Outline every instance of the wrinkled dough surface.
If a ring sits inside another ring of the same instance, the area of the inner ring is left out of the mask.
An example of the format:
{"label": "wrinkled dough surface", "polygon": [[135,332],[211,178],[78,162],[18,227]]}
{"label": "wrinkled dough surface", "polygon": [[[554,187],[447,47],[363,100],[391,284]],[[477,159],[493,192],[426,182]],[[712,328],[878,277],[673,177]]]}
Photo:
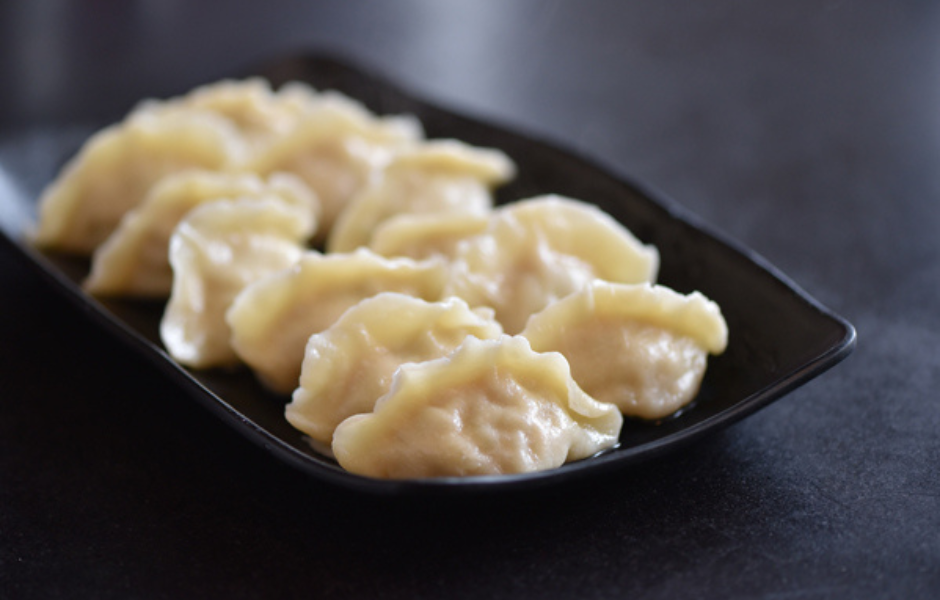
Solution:
{"label": "wrinkled dough surface", "polygon": [[450,357],[402,366],[393,379],[391,390],[379,400],[373,413],[353,416],[342,422],[334,433],[333,450],[340,465],[352,472],[380,478],[408,478],[489,475],[529,472],[557,467],[568,461],[584,458],[616,443],[623,420],[615,406],[595,401],[578,388],[570,376],[566,360],[556,353],[540,354],[533,352],[524,338],[504,336],[500,339],[484,341],[469,337]]}
{"label": "wrinkled dough surface", "polygon": [[709,351],[716,354],[723,352],[727,342],[727,327],[716,305],[697,292],[684,296],[662,286],[609,284],[595,281],[591,286],[557,302],[532,317],[522,333],[537,351],[558,351],[568,359],[574,379],[585,391],[598,400],[616,404],[625,415],[649,419],[665,418],[691,402],[697,394],[706,369]]}
{"label": "wrinkled dough surface", "polygon": [[38,228],[33,238],[38,245],[54,249],[81,254],[90,254],[112,233],[125,213],[141,202],[151,186],[166,175],[191,168],[224,169],[242,160],[246,152],[244,143],[237,131],[227,120],[210,112],[193,110],[182,112],[145,112],[95,134],[68,164],[62,173],[44,192],[40,200]]}
{"label": "wrinkled dough surface", "polygon": [[198,368],[237,364],[237,357],[230,345],[231,331],[225,320],[226,311],[237,294],[247,285],[262,276],[288,267],[296,262],[303,253],[303,242],[311,232],[298,214],[302,210],[277,198],[222,200],[197,207],[182,220],[171,239],[169,257],[174,274],[172,293],[161,323],[161,337],[169,353],[180,363]]}
{"label": "wrinkled dough surface", "polygon": [[221,199],[255,199],[273,197],[297,207],[298,224],[308,237],[314,232],[319,208],[316,198],[301,180],[290,174],[278,173],[265,180],[254,174],[190,170],[167,176],[152,187],[141,203],[123,217],[118,227],[94,253],[90,275],[84,284],[87,291],[100,295],[123,295],[161,297],[168,296],[171,290],[173,275],[168,259],[169,239],[178,224],[195,206]]}
{"label": "wrinkled dough surface", "polygon": [[508,180],[516,170],[508,157],[500,151],[474,147],[452,140],[435,140],[416,145],[397,154],[378,178],[354,197],[339,216],[328,240],[328,251],[346,252],[369,244],[375,229],[383,222],[396,215],[409,214],[458,213],[468,215],[487,215],[492,207],[491,188]]}
{"label": "wrinkled dough surface", "polygon": [[243,80],[224,80],[196,88],[184,96],[163,100],[146,100],[136,107],[134,113],[198,110],[209,111],[225,118],[235,126],[252,147],[258,148],[289,132],[307,111],[311,109],[317,97],[317,92],[306,84],[294,83],[275,93],[268,82],[261,78],[251,78]]}
{"label": "wrinkled dough surface", "polygon": [[322,206],[321,225],[317,238],[323,241],[337,218],[353,196],[371,182],[388,163],[396,149],[414,142],[423,137],[421,126],[415,119],[408,117],[376,117],[360,105],[342,95],[324,93],[309,111],[297,123],[292,132],[276,140],[247,163],[245,169],[263,174],[279,171],[292,172],[302,178],[318,196]]}
{"label": "wrinkled dough surface", "polygon": [[492,306],[507,333],[519,333],[530,316],[556,300],[582,288],[595,279],[627,283],[649,282],[655,279],[660,261],[655,247],[643,245],[625,228],[597,207],[559,196],[544,196],[506,205],[495,211],[485,232],[460,244],[444,294],[462,297],[472,306]]}
{"label": "wrinkled dough surface", "polygon": [[338,424],[353,414],[371,412],[378,398],[388,391],[393,374],[404,363],[424,361],[443,357],[461,344],[468,335],[487,340],[498,336],[503,332],[488,310],[472,310],[461,300],[452,298],[439,302],[430,302],[396,293],[384,293],[362,301],[345,312],[339,320],[323,332],[312,335],[307,343],[300,378],[300,384],[286,410],[286,417],[291,424],[315,440],[328,445]]}
{"label": "wrinkled dough surface", "polygon": [[446,269],[441,261],[414,261],[405,258],[385,259],[363,248],[353,253],[325,255],[309,251],[290,269],[262,279],[247,287],[234,301],[227,317],[233,333],[232,342],[237,353],[273,391],[288,394],[297,387],[305,346],[310,336],[328,328],[349,308],[364,299],[385,291],[400,292],[428,300],[439,300]]}
{"label": "wrinkled dough surface", "polygon": [[456,256],[458,246],[461,242],[484,232],[489,222],[489,215],[469,215],[457,213],[438,213],[423,215],[403,214],[390,218],[377,227],[368,248],[379,254],[387,257],[402,256],[418,260],[439,257],[451,261]]}

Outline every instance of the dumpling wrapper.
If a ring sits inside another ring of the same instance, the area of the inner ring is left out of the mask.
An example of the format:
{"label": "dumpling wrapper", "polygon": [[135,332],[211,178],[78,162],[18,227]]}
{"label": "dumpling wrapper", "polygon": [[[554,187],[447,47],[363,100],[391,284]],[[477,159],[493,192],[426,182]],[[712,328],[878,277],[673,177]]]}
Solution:
{"label": "dumpling wrapper", "polygon": [[146,112],[131,117],[92,136],[42,195],[39,202],[39,224],[32,238],[37,245],[55,250],[88,255],[112,233],[125,213],[140,203],[152,185],[169,174],[192,168],[215,170],[224,169],[243,160],[246,152],[245,142],[233,125],[225,119],[209,111],[193,111],[164,113]]}
{"label": "dumpling wrapper", "polygon": [[472,306],[491,306],[508,334],[521,331],[529,317],[552,302],[581,288],[596,279],[625,283],[649,282],[655,280],[659,264],[659,255],[655,247],[642,244],[623,226],[596,206],[560,196],[548,195],[504,205],[493,213],[487,231],[460,244],[444,294],[462,297]]}
{"label": "dumpling wrapper", "polygon": [[312,231],[301,215],[303,210],[276,197],[250,199],[220,200],[197,207],[180,222],[170,241],[169,258],[174,274],[172,293],[160,325],[161,338],[172,357],[182,364],[196,368],[236,365],[239,360],[230,345],[231,332],[224,317],[235,296],[250,283],[265,275],[282,270],[297,262],[304,251],[303,243]]}
{"label": "dumpling wrapper", "polygon": [[697,394],[706,369],[708,354],[720,354],[726,349],[728,334],[727,326],[718,305],[698,292],[683,295],[663,286],[614,284],[597,281],[582,290],[552,304],[531,318],[521,335],[529,339],[534,350],[560,352],[568,359],[574,379],[590,395],[600,401],[616,404],[625,415],[649,419],[659,419],[669,416],[692,401]]}
{"label": "dumpling wrapper", "polygon": [[317,237],[320,242],[324,240],[337,217],[352,197],[367,185],[388,163],[396,149],[415,142],[423,137],[423,130],[419,122],[411,117],[377,117],[358,103],[335,92],[323,92],[313,106],[294,127],[293,131],[277,140],[244,165],[245,170],[257,172],[263,175],[278,171],[292,172],[301,177],[319,197],[322,205],[321,225]]}
{"label": "dumpling wrapper", "polygon": [[259,379],[275,392],[289,394],[297,387],[306,344],[310,336],[326,329],[340,318],[346,310],[364,299],[386,291],[400,292],[428,300],[439,300],[446,269],[440,260],[414,261],[406,258],[386,259],[363,248],[353,253],[324,255],[310,250],[291,268],[259,280],[246,288],[234,301],[227,315],[227,320],[232,330],[232,344],[238,354],[255,372]]}
{"label": "dumpling wrapper", "polygon": [[288,133],[317,100],[317,92],[305,84],[294,82],[284,86],[277,92],[273,91],[268,80],[256,77],[243,80],[223,80],[195,88],[185,95],[165,100],[146,100],[135,108],[135,113],[197,110],[210,111],[230,121],[253,147],[259,148]]}
{"label": "dumpling wrapper", "polygon": [[468,335],[487,340],[499,337],[503,330],[494,320],[490,309],[471,310],[461,299],[451,298],[438,302],[429,302],[403,294],[386,292],[364,300],[349,309],[329,328],[310,337],[307,343],[298,387],[285,411],[287,421],[316,441],[328,446],[337,425],[351,415],[371,412],[378,398],[388,391],[394,372],[403,364],[441,358],[457,348]]}
{"label": "dumpling wrapper", "polygon": [[335,431],[332,449],[340,465],[353,473],[380,478],[457,477],[524,473],[554,468],[610,448],[617,442],[623,419],[614,405],[597,402],[581,390],[571,377],[567,362],[559,353],[536,354],[524,338],[504,336],[494,341],[470,338],[450,356],[426,362],[403,365],[395,375],[390,391],[377,402],[373,413],[352,416],[341,423]]}
{"label": "dumpling wrapper", "polygon": [[368,245],[377,226],[389,218],[399,214],[459,213],[465,215],[487,215],[493,206],[491,189],[509,180],[515,174],[515,164],[500,150],[473,147],[455,140],[434,140],[405,149],[396,155],[378,178],[350,200],[349,205],[338,216],[328,240],[327,249],[332,252],[346,252]]}
{"label": "dumpling wrapper", "polygon": [[461,242],[484,232],[489,224],[489,215],[482,215],[455,213],[436,213],[432,214],[404,214],[392,217],[380,224],[375,231],[368,248],[381,255],[390,257],[403,256],[419,260],[436,257],[452,260],[456,256],[458,246]]}
{"label": "dumpling wrapper", "polygon": [[84,284],[85,290],[98,295],[121,295],[151,297],[167,297],[171,291],[173,276],[168,257],[169,239],[178,224],[195,206],[221,199],[243,199],[276,197],[297,208],[298,227],[310,236],[315,230],[319,204],[312,192],[296,176],[278,172],[265,181],[255,174],[190,170],[167,176],[152,187],[142,202],[123,217],[118,227],[94,253],[90,275]]}

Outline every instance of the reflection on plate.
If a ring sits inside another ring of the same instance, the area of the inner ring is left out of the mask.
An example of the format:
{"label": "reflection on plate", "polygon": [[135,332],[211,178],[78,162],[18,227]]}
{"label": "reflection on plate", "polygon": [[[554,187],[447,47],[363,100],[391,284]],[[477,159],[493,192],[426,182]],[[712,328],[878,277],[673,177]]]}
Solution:
{"label": "reflection on plate", "polygon": [[[11,244],[71,299],[87,307],[103,327],[150,359],[183,390],[276,457],[313,476],[346,487],[376,493],[439,493],[517,489],[562,483],[627,466],[678,447],[747,416],[842,360],[855,348],[854,327],[813,300],[762,259],[694,223],[670,203],[574,155],[532,139],[425,103],[373,76],[329,57],[300,57],[280,61],[252,73],[269,78],[276,85],[291,80],[303,80],[320,89],[337,89],[359,100],[380,114],[412,113],[422,121],[429,137],[452,137],[480,146],[501,148],[517,162],[519,178],[499,191],[498,201],[509,201],[551,192],[593,202],[615,217],[645,242],[659,247],[662,263],[659,281],[682,293],[699,290],[721,306],[730,330],[728,350],[718,358],[713,357],[700,393],[693,406],[679,416],[658,424],[626,423],[617,449],[550,471],[514,476],[398,481],[375,480],[347,473],[315,451],[283,418],[284,399],[265,392],[248,371],[191,372],[175,364],[163,351],[157,331],[164,303],[156,303],[94,299],[82,292],[79,283],[88,271],[89,261],[39,253],[23,242],[24,230],[34,218],[37,191],[92,130],[41,129],[4,141],[0,155],[0,226]],[[8,150],[26,144],[39,160],[21,160],[19,152]]]}

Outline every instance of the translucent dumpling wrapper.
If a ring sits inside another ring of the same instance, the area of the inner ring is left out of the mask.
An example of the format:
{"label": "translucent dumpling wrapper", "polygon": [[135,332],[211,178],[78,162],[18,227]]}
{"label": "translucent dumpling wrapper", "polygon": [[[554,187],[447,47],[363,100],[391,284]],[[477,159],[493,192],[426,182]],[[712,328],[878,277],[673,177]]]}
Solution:
{"label": "translucent dumpling wrapper", "polygon": [[311,232],[298,213],[303,210],[276,197],[248,199],[222,200],[198,206],[182,220],[171,238],[169,256],[174,275],[172,290],[160,327],[161,338],[172,357],[182,364],[196,368],[236,365],[238,359],[230,345],[231,331],[224,317],[236,295],[250,283],[265,275],[285,269],[298,261],[304,251],[303,244]]}
{"label": "translucent dumpling wrapper", "polygon": [[178,223],[196,206],[221,199],[243,199],[276,197],[296,208],[297,228],[309,238],[315,230],[319,205],[315,196],[298,177],[278,172],[265,180],[254,174],[190,170],[167,176],[152,187],[142,202],[123,217],[118,227],[94,253],[91,271],[84,285],[86,290],[97,295],[120,295],[152,297],[167,297],[170,293],[174,275],[168,259],[169,240]]}
{"label": "translucent dumpling wrapper", "polygon": [[502,151],[474,147],[455,140],[435,140],[405,149],[395,155],[391,162],[376,180],[351,199],[349,206],[339,215],[328,241],[327,250],[337,252],[344,252],[368,245],[377,226],[391,217],[402,214],[457,213],[468,215],[487,215],[492,207],[492,189],[510,179],[515,173],[514,163]]}
{"label": "translucent dumpling wrapper", "polygon": [[519,333],[531,315],[558,299],[580,289],[595,279],[624,283],[650,282],[655,280],[659,264],[658,250],[643,244],[618,222],[595,206],[560,196],[543,196],[506,205],[494,211],[486,232],[459,245],[445,294],[464,298],[472,306],[482,305],[494,307],[497,318],[508,333]]}
{"label": "translucent dumpling wrapper", "polygon": [[353,196],[366,186],[388,163],[395,151],[422,138],[423,131],[419,122],[412,117],[377,117],[359,104],[337,93],[323,92],[312,110],[308,111],[289,134],[277,140],[245,165],[245,169],[264,174],[280,171],[292,172],[301,177],[320,198],[323,210],[318,240],[324,241],[335,220]]}
{"label": "translucent dumpling wrapper", "polygon": [[325,331],[312,335],[307,343],[298,387],[286,409],[287,420],[314,440],[328,446],[336,426],[351,415],[371,412],[379,397],[388,391],[393,374],[403,363],[427,361],[445,356],[458,347],[468,335],[487,340],[499,337],[503,331],[488,309],[471,310],[463,300],[452,298],[438,302],[429,302],[406,295],[388,292],[366,299],[348,310]]}
{"label": "translucent dumpling wrapper", "polygon": [[95,134],[66,166],[62,173],[44,192],[40,200],[38,227],[34,234],[35,243],[43,247],[79,254],[91,254],[114,230],[125,213],[141,202],[153,184],[169,174],[192,168],[220,170],[244,160],[246,146],[240,134],[229,121],[210,112],[193,110],[182,112],[143,112]]}
{"label": "translucent dumpling wrapper", "polygon": [[362,248],[353,253],[324,255],[313,251],[308,252],[290,269],[261,279],[249,286],[236,298],[227,316],[232,332],[232,345],[243,361],[253,369],[261,381],[277,392],[289,394],[297,387],[306,344],[310,336],[328,328],[348,309],[362,300],[383,292],[399,292],[427,300],[439,300],[446,271],[443,260],[415,261],[405,258],[387,259]]}
{"label": "translucent dumpling wrapper", "polygon": [[418,260],[435,257],[453,260],[457,253],[457,249],[460,243],[485,231],[489,223],[489,214],[436,213],[432,214],[404,214],[393,217],[385,221],[376,228],[368,247],[375,252],[384,256],[404,256]]}
{"label": "translucent dumpling wrapper", "polygon": [[317,93],[309,86],[294,82],[275,93],[267,81],[261,78],[251,78],[243,80],[224,80],[196,88],[183,96],[164,100],[146,100],[135,109],[135,113],[195,110],[211,111],[229,120],[239,131],[250,145],[257,149],[288,133],[316,101]]}
{"label": "translucent dumpling wrapper", "polygon": [[671,415],[692,401],[697,394],[706,369],[708,354],[721,354],[727,345],[728,329],[718,305],[697,291],[685,296],[663,286],[613,284],[597,281],[582,290],[552,304],[531,318],[522,334],[536,350],[560,352],[568,359],[574,379],[588,393],[598,400],[616,404],[624,414],[645,419],[659,419]]}
{"label": "translucent dumpling wrapper", "polygon": [[623,420],[616,406],[595,401],[578,387],[570,375],[568,364],[559,353],[535,353],[524,338],[504,336],[493,341],[470,338],[450,356],[430,361],[403,365],[394,376],[390,391],[377,402],[373,413],[355,415],[342,422],[335,431],[332,449],[340,465],[351,472],[379,478],[456,477],[523,473],[555,468],[567,462],[585,458],[616,444]]}

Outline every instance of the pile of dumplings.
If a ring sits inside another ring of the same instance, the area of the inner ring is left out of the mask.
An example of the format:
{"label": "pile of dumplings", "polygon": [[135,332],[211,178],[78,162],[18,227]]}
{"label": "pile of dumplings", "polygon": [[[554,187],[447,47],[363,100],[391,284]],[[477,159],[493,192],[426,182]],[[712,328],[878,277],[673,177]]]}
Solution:
{"label": "pile of dumplings", "polygon": [[83,287],[94,296],[166,299],[159,333],[169,355],[193,370],[247,365],[272,392],[292,396],[284,415],[314,446],[351,472],[379,478],[454,477],[532,472],[588,457],[617,445],[624,417],[659,421],[695,399],[710,355],[723,353],[729,333],[718,306],[697,291],[687,296],[656,284],[659,253],[594,205],[562,196],[540,196],[494,207],[493,190],[514,178],[516,166],[503,152],[449,140],[426,140],[420,122],[409,116],[377,116],[349,97],[292,82],[275,91],[262,79],[211,84],[174,99],[142,102],[121,122],[94,134],[43,193],[32,241],[45,250],[90,256],[91,268]]}

